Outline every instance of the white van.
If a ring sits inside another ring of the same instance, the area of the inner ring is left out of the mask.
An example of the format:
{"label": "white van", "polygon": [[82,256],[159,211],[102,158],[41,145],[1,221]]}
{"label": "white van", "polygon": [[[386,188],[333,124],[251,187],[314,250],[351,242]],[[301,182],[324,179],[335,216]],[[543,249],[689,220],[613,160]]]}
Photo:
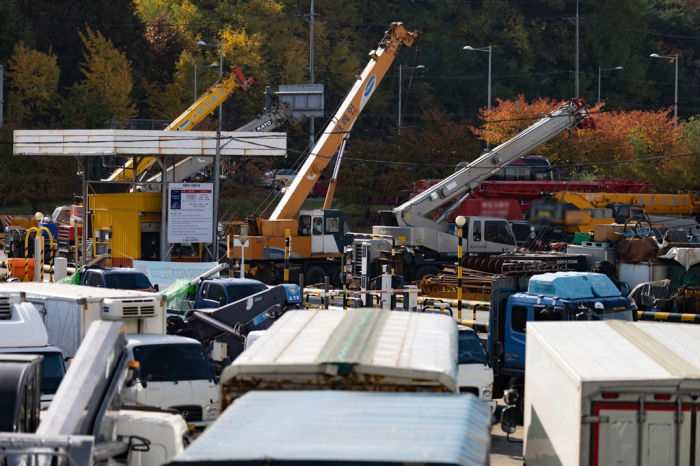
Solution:
{"label": "white van", "polygon": [[134,360],[140,363],[140,381],[128,388],[125,397],[125,405],[146,405],[177,410],[190,427],[197,431],[202,430],[216,419],[220,411],[220,397],[215,375],[212,370],[210,360],[203,346],[196,340],[181,336],[146,334],[127,335],[127,346],[133,354]]}

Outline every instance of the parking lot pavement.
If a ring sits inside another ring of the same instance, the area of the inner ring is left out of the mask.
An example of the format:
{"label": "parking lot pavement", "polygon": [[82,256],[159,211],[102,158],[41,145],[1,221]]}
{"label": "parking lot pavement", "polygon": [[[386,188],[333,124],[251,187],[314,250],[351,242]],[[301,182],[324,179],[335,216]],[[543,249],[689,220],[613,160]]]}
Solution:
{"label": "parking lot pavement", "polygon": [[502,431],[499,424],[495,424],[492,429],[492,439],[490,460],[491,466],[504,466],[523,465],[523,445],[522,443],[524,431],[522,426],[518,426],[515,433],[509,435],[510,441],[508,441],[506,433]]}

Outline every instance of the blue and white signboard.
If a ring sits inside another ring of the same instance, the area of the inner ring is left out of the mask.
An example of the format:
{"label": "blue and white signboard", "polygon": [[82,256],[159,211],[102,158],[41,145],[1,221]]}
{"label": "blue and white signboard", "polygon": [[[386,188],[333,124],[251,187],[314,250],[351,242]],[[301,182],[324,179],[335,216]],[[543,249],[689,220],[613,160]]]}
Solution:
{"label": "blue and white signboard", "polygon": [[169,183],[169,190],[168,243],[213,243],[213,183]]}
{"label": "blue and white signboard", "polygon": [[[158,284],[161,291],[173,284],[176,280],[181,279],[193,280],[201,275],[217,266],[217,262],[201,262],[193,263],[189,262],[185,263],[133,260],[133,267],[147,275],[152,284]],[[215,273],[214,278],[220,275]]]}

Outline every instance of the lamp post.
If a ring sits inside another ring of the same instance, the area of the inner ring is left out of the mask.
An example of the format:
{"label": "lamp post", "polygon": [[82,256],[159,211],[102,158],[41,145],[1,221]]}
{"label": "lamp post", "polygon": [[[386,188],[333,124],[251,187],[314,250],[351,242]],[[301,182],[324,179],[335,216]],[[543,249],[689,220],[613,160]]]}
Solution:
{"label": "lamp post", "polygon": [[400,63],[399,70],[399,90],[398,121],[398,133],[401,134],[401,127],[402,97],[402,70],[425,69],[424,65],[419,65],[415,67],[404,67]]}
{"label": "lamp post", "polygon": [[[220,152],[222,124],[222,105],[219,103],[219,118],[216,142],[216,148],[214,164],[214,171],[213,194],[214,199],[213,212],[213,237],[212,245],[214,250],[212,254],[214,261],[218,261],[218,211],[220,184]],[[221,81],[223,70],[223,41],[220,41],[218,45],[220,53],[219,72]],[[209,46],[216,47],[218,44],[209,44],[201,40],[197,42],[197,46]]]}
{"label": "lamp post", "polygon": [[662,56],[655,53],[650,55],[650,57],[655,58],[666,58],[670,59],[675,60],[675,85],[674,106],[674,127],[677,127],[678,90],[678,54],[673,55],[669,56]]}
{"label": "lamp post", "polygon": [[490,111],[491,107],[491,64],[492,46],[485,47],[479,48],[475,48],[471,46],[466,46],[462,49],[472,51],[481,51],[488,52],[489,56],[488,69],[488,91],[487,110]]}
{"label": "lamp post", "polygon": [[616,70],[623,70],[623,67],[619,66],[612,68],[603,68],[599,65],[598,87],[598,98],[597,102],[600,103],[601,99],[601,72],[603,71]]}
{"label": "lamp post", "polygon": [[462,320],[462,277],[463,269],[462,265],[463,251],[462,241],[463,237],[463,228],[466,223],[466,218],[463,216],[458,216],[455,221],[458,228],[458,281],[457,296],[458,304],[457,302],[458,312],[458,320]]}
{"label": "lamp post", "polygon": [[214,63],[211,64],[206,66],[198,66],[195,62],[194,69],[194,100],[196,103],[197,97],[197,70],[205,69],[210,68],[218,68],[219,66],[218,64]]}

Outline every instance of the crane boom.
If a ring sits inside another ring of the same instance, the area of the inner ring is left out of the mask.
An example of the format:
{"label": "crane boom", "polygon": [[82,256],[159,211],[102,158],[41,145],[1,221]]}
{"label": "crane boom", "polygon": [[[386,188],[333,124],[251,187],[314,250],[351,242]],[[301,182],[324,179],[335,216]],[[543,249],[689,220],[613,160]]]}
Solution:
{"label": "crane boom", "polygon": [[[210,114],[226,100],[237,88],[245,91],[249,90],[250,86],[258,82],[259,76],[253,76],[246,79],[239,67],[233,67],[230,75],[225,78],[221,78],[215,83],[192,105],[168,126],[164,131],[187,131],[192,129],[203,119]],[[121,167],[114,171],[106,181],[126,181],[134,178],[134,158],[126,162],[125,167]],[[136,176],[137,178],[155,162],[155,158],[149,157],[142,157],[135,166]]]}
{"label": "crane boom", "polygon": [[[306,115],[295,116],[291,105],[285,101],[278,106],[274,107],[243,126],[236,129],[235,132],[271,132],[287,123],[291,126],[295,126],[306,121]],[[187,158],[168,168],[166,172],[166,178],[174,182],[179,182],[188,178],[194,175],[212,163],[211,158],[187,157]],[[160,172],[148,179],[149,184],[140,187],[140,191],[160,192],[162,188],[161,179],[162,174]],[[172,175],[174,170],[175,176]]]}
{"label": "crane boom", "polygon": [[[574,126],[590,127],[594,125],[583,99],[573,99],[550,113],[509,140],[481,156],[460,170],[391,211],[382,211],[382,219],[387,227],[424,227],[446,232],[449,228],[438,223],[460,204],[465,195],[478,187],[481,182],[518,158]],[[449,202],[453,202],[436,221],[424,217]]]}
{"label": "crane boom", "polygon": [[347,138],[358,116],[386,73],[395,58],[404,46],[409,47],[421,33],[420,29],[409,33],[401,23],[393,23],[376,49],[370,53],[370,61],[327,126],[295,178],[271,216],[270,220],[293,219],[301,207],[308,194],[344,139]]}

